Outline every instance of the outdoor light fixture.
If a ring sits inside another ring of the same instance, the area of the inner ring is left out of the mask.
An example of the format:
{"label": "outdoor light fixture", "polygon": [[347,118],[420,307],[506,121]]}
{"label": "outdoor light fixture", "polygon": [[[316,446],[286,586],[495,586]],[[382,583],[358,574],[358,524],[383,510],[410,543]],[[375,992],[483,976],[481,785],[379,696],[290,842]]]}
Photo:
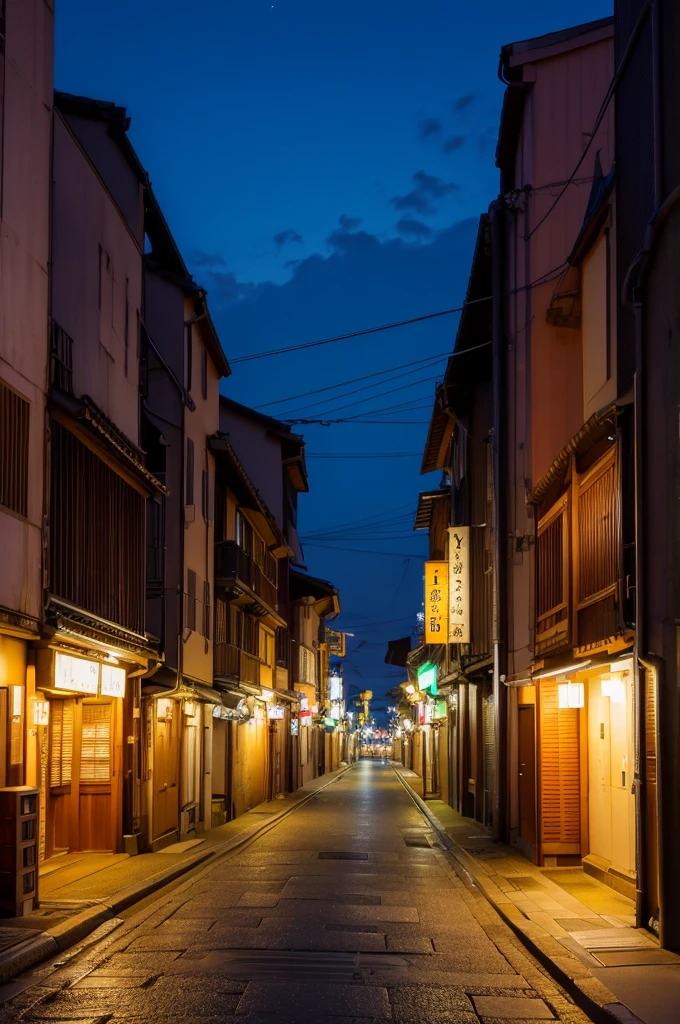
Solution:
{"label": "outdoor light fixture", "polygon": [[561,667],[548,670],[535,674],[530,677],[531,681],[539,680],[559,676],[571,671],[579,671],[591,664],[591,659],[587,659],[579,663],[576,663]]}
{"label": "outdoor light fixture", "polygon": [[416,689],[414,685],[412,684],[408,684],[405,688],[405,692],[409,695],[413,695],[416,693]]}
{"label": "outdoor light fixture", "polygon": [[185,701],[184,706],[184,714],[189,717],[194,717],[196,714],[196,705],[194,701]]}
{"label": "outdoor light fixture", "polygon": [[23,686],[19,685],[10,686],[11,700],[11,714],[13,718],[20,718],[22,714],[23,704]]}
{"label": "outdoor light fixture", "polygon": [[558,684],[558,705],[559,709],[575,709],[584,707],[584,683],[577,683],[567,682]]}
{"label": "outdoor light fixture", "polygon": [[602,697],[608,697],[612,704],[621,704],[625,703],[626,695],[625,683],[620,679],[613,675],[608,677],[603,677],[601,681],[601,689]]}
{"label": "outdoor light fixture", "polygon": [[260,696],[260,699],[266,703],[273,701],[274,695],[272,691],[267,689],[262,689]]}

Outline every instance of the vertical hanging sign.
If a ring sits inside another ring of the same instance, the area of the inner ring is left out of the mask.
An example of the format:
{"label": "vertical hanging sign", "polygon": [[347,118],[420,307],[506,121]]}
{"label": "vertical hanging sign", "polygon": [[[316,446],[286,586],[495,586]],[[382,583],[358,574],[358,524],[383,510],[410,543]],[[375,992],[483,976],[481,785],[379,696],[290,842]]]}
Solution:
{"label": "vertical hanging sign", "polygon": [[470,643],[470,563],[469,527],[449,527],[449,552],[448,575],[449,602],[448,623],[448,642],[453,643]]}
{"label": "vertical hanging sign", "polygon": [[425,565],[425,644],[447,644],[448,593],[447,574],[447,563],[443,561],[427,561]]}

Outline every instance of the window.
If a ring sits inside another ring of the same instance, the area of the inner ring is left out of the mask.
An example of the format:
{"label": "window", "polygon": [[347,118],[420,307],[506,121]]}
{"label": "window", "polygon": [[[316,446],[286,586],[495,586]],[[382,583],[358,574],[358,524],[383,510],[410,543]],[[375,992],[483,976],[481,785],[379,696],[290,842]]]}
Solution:
{"label": "window", "polygon": [[244,613],[243,618],[243,641],[242,650],[256,657],[259,657],[259,624],[256,619]]}
{"label": "window", "polygon": [[194,443],[192,439],[187,436],[186,443],[185,487],[185,504],[190,506],[194,504]]}
{"label": "window", "polygon": [[206,348],[201,350],[201,392],[203,400],[207,400],[208,396],[208,356]]}
{"label": "window", "polygon": [[228,610],[227,604],[225,600],[221,598],[216,598],[215,621],[215,644],[222,644],[227,642]]}
{"label": "window", "polygon": [[111,780],[111,726],[112,704],[82,704],[82,726],[80,772],[80,781],[88,783],[105,783]]}
{"label": "window", "polygon": [[185,624],[187,629],[194,631],[196,630],[196,604],[197,582],[196,573],[192,570],[187,570],[187,586],[186,603]]}
{"label": "window", "polygon": [[260,636],[260,658],[264,665],[273,668],[274,664],[274,634],[261,627]]}
{"label": "window", "polygon": [[605,230],[586,258],[583,265],[582,290],[583,366],[584,403],[586,408],[586,415],[590,415],[590,403],[596,400],[598,409],[603,403],[600,392],[612,375],[610,348],[610,316],[609,312],[610,286],[609,230]]}
{"label": "window", "polygon": [[29,402],[0,380],[0,504],[23,517],[27,516],[29,437]]}
{"label": "window", "polygon": [[254,532],[251,525],[245,519],[240,512],[237,512],[236,525],[237,532],[236,534],[237,544],[248,554],[252,556],[254,547]]}
{"label": "window", "polygon": [[316,685],[316,656],[315,652],[300,644],[299,649],[299,682]]}
{"label": "window", "polygon": [[57,788],[70,785],[72,768],[73,726],[73,712],[74,706],[72,701],[52,701],[50,711],[51,739],[50,787]]}
{"label": "window", "polygon": [[192,374],[193,352],[193,343],[192,324],[186,324],[186,353],[185,384],[187,392],[190,392],[192,387]]}
{"label": "window", "polygon": [[[205,468],[202,472],[202,494],[201,492],[202,513],[204,520],[209,523],[213,521],[214,497],[214,473]],[[204,460],[207,461],[207,450],[204,453]]]}

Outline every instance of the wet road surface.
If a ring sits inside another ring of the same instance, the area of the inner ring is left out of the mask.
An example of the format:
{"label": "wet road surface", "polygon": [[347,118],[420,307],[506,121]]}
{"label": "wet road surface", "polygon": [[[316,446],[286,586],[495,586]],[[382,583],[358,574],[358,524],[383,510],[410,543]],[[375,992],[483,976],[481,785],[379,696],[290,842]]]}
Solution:
{"label": "wet road surface", "polygon": [[0,1024],[68,1021],[143,1024],[188,1021],[197,1024],[377,1024],[465,1024],[555,1020],[584,1024],[588,1019],[549,978],[477,891],[454,873],[453,861],[437,844],[437,837],[389,765],[365,760],[246,847],[198,874],[126,921],[108,940],[51,972],[0,1010]]}

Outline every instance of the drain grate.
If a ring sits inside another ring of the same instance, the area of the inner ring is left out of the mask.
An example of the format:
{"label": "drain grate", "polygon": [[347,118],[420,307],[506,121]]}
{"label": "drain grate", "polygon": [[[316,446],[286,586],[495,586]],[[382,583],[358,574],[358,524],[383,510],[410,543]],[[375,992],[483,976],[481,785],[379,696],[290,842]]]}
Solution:
{"label": "drain grate", "polygon": [[308,894],[292,897],[280,897],[279,904],[287,902],[293,903],[302,900],[315,901],[319,901],[331,903],[340,903],[347,906],[377,906],[381,905],[381,897],[372,895],[326,893],[320,893],[316,894]]}
{"label": "drain grate", "polygon": [[323,928],[327,931],[338,932],[361,933],[377,933],[378,929],[377,925],[359,924],[326,924]]}
{"label": "drain grate", "polygon": [[343,851],[337,852],[318,852],[318,859],[331,860],[341,860],[364,861],[368,860],[368,853],[363,853]]}
{"label": "drain grate", "polygon": [[432,849],[431,845],[427,837],[423,836],[419,836],[415,837],[405,837],[404,842],[407,847]]}
{"label": "drain grate", "polygon": [[399,972],[409,967],[408,961],[398,955],[384,954],[298,951],[246,950],[235,951],[218,950],[205,953],[194,951],[186,954],[174,961],[166,971],[166,975],[212,973],[219,971],[221,975],[244,981],[276,979],[291,981],[308,981],[311,977],[316,981],[345,982],[361,984],[364,980],[362,972]]}

